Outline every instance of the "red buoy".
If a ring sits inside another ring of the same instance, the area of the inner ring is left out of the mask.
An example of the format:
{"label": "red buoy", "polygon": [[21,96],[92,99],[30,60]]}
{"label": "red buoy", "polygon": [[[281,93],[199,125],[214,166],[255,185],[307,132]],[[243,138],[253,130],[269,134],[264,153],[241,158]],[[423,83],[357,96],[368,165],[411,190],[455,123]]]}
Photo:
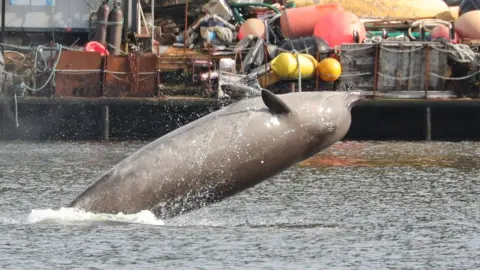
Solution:
{"label": "red buoy", "polygon": [[322,4],[318,5],[287,9],[283,10],[280,19],[280,26],[283,33],[286,37],[290,38],[294,38],[312,36],[317,20],[320,17],[326,12],[337,11],[344,11],[343,7],[337,3],[333,3],[331,4]]}
{"label": "red buoy", "polygon": [[105,46],[100,43],[96,41],[89,41],[85,46],[85,51],[92,52],[100,52],[102,56],[109,55],[109,51],[107,50]]}
{"label": "red buoy", "polygon": [[318,18],[314,31],[314,36],[321,38],[327,42],[330,47],[338,46],[344,43],[355,43],[354,31],[358,32],[358,42],[363,42],[366,36],[366,30],[364,25],[356,15],[347,11],[332,11],[330,12],[326,12]]}

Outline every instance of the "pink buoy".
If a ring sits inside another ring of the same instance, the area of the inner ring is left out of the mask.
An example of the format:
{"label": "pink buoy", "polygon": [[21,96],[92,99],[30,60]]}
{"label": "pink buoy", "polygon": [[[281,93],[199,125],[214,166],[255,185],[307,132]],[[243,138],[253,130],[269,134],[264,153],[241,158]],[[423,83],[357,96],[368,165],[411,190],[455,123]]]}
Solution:
{"label": "pink buoy", "polygon": [[[431,30],[430,34],[432,39],[440,38],[444,38],[448,40],[451,40],[450,33],[450,28],[444,25],[437,25]],[[455,33],[454,38],[452,41],[452,43],[457,43],[458,41],[458,36],[456,32]]]}
{"label": "pink buoy", "polygon": [[454,25],[457,32],[461,39],[480,39],[480,10],[474,10],[463,14],[455,21]]}
{"label": "pink buoy", "polygon": [[314,36],[318,37],[326,41],[330,47],[338,46],[344,43],[355,43],[354,32],[355,30],[358,34],[358,40],[361,44],[366,36],[366,30],[364,25],[356,15],[347,11],[332,11],[330,12],[326,12],[318,18],[314,31]]}
{"label": "pink buoy", "polygon": [[245,37],[249,35],[252,35],[263,39],[265,35],[265,26],[263,21],[259,19],[254,18],[250,18],[245,21],[241,26],[238,33],[238,39],[241,40]]}

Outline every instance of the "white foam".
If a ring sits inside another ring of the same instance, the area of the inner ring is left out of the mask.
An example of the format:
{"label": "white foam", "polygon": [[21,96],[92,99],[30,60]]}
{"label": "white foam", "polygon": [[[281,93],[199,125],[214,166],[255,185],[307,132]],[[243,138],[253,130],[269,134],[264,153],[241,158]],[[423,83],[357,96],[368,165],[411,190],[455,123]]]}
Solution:
{"label": "white foam", "polygon": [[145,210],[135,214],[125,214],[121,213],[117,214],[98,214],[84,211],[73,208],[61,208],[57,210],[51,209],[33,209],[27,218],[26,223],[68,223],[91,222],[106,221],[130,223],[136,223],[154,225],[164,225],[163,221],[156,218],[152,212]]}
{"label": "white foam", "polygon": [[0,217],[0,225],[9,225],[22,223],[20,221],[14,218],[10,217]]}

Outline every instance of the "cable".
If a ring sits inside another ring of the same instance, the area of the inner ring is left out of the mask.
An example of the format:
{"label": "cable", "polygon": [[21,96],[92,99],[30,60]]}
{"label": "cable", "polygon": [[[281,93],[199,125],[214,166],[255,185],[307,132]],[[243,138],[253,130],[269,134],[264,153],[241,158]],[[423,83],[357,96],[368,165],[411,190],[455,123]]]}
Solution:
{"label": "cable", "polygon": [[21,87],[30,91],[34,92],[39,91],[46,87],[54,77],[56,71],[56,67],[61,57],[63,46],[59,44],[56,44],[56,45],[58,49],[57,58],[54,63],[52,67],[51,73],[46,81],[41,87],[37,88],[32,88],[27,85],[23,82],[22,81]]}
{"label": "cable", "polygon": [[[35,51],[34,65],[35,71],[35,72],[40,73],[42,73],[46,71],[48,67],[42,53],[43,51],[44,46],[38,46]],[[40,53],[42,64],[43,68],[39,69],[38,66],[39,61],[38,60],[38,56]]]}

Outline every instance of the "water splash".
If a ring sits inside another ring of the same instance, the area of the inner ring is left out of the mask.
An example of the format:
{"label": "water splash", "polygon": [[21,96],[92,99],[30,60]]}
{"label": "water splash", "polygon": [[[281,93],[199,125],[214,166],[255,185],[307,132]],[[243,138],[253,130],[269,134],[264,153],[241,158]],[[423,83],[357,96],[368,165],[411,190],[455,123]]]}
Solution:
{"label": "water splash", "polygon": [[250,219],[246,219],[241,217],[221,218],[213,217],[198,210],[196,214],[188,214],[164,221],[156,218],[152,212],[146,210],[135,214],[99,214],[83,211],[73,208],[61,208],[57,210],[51,209],[34,209],[27,215],[19,215],[13,216],[4,214],[0,214],[0,225],[20,225],[25,224],[29,225],[40,224],[82,225],[103,222],[130,223],[154,225],[160,226],[187,227],[220,227],[227,228],[244,227],[260,229],[269,229],[273,228],[282,229],[311,229],[334,232],[339,230],[335,224],[328,224],[311,220],[283,219],[277,220],[261,217]]}
{"label": "water splash", "polygon": [[2,216],[0,216],[0,225],[9,225],[22,223],[21,221],[12,217]]}
{"label": "water splash", "polygon": [[125,223],[135,223],[153,225],[164,225],[163,221],[156,218],[152,212],[146,210],[135,214],[125,214],[121,213],[117,214],[98,214],[84,211],[73,208],[61,208],[57,210],[51,209],[33,209],[26,219],[25,223],[29,224],[42,223],[50,223],[73,224],[85,222],[103,222],[107,221]]}

